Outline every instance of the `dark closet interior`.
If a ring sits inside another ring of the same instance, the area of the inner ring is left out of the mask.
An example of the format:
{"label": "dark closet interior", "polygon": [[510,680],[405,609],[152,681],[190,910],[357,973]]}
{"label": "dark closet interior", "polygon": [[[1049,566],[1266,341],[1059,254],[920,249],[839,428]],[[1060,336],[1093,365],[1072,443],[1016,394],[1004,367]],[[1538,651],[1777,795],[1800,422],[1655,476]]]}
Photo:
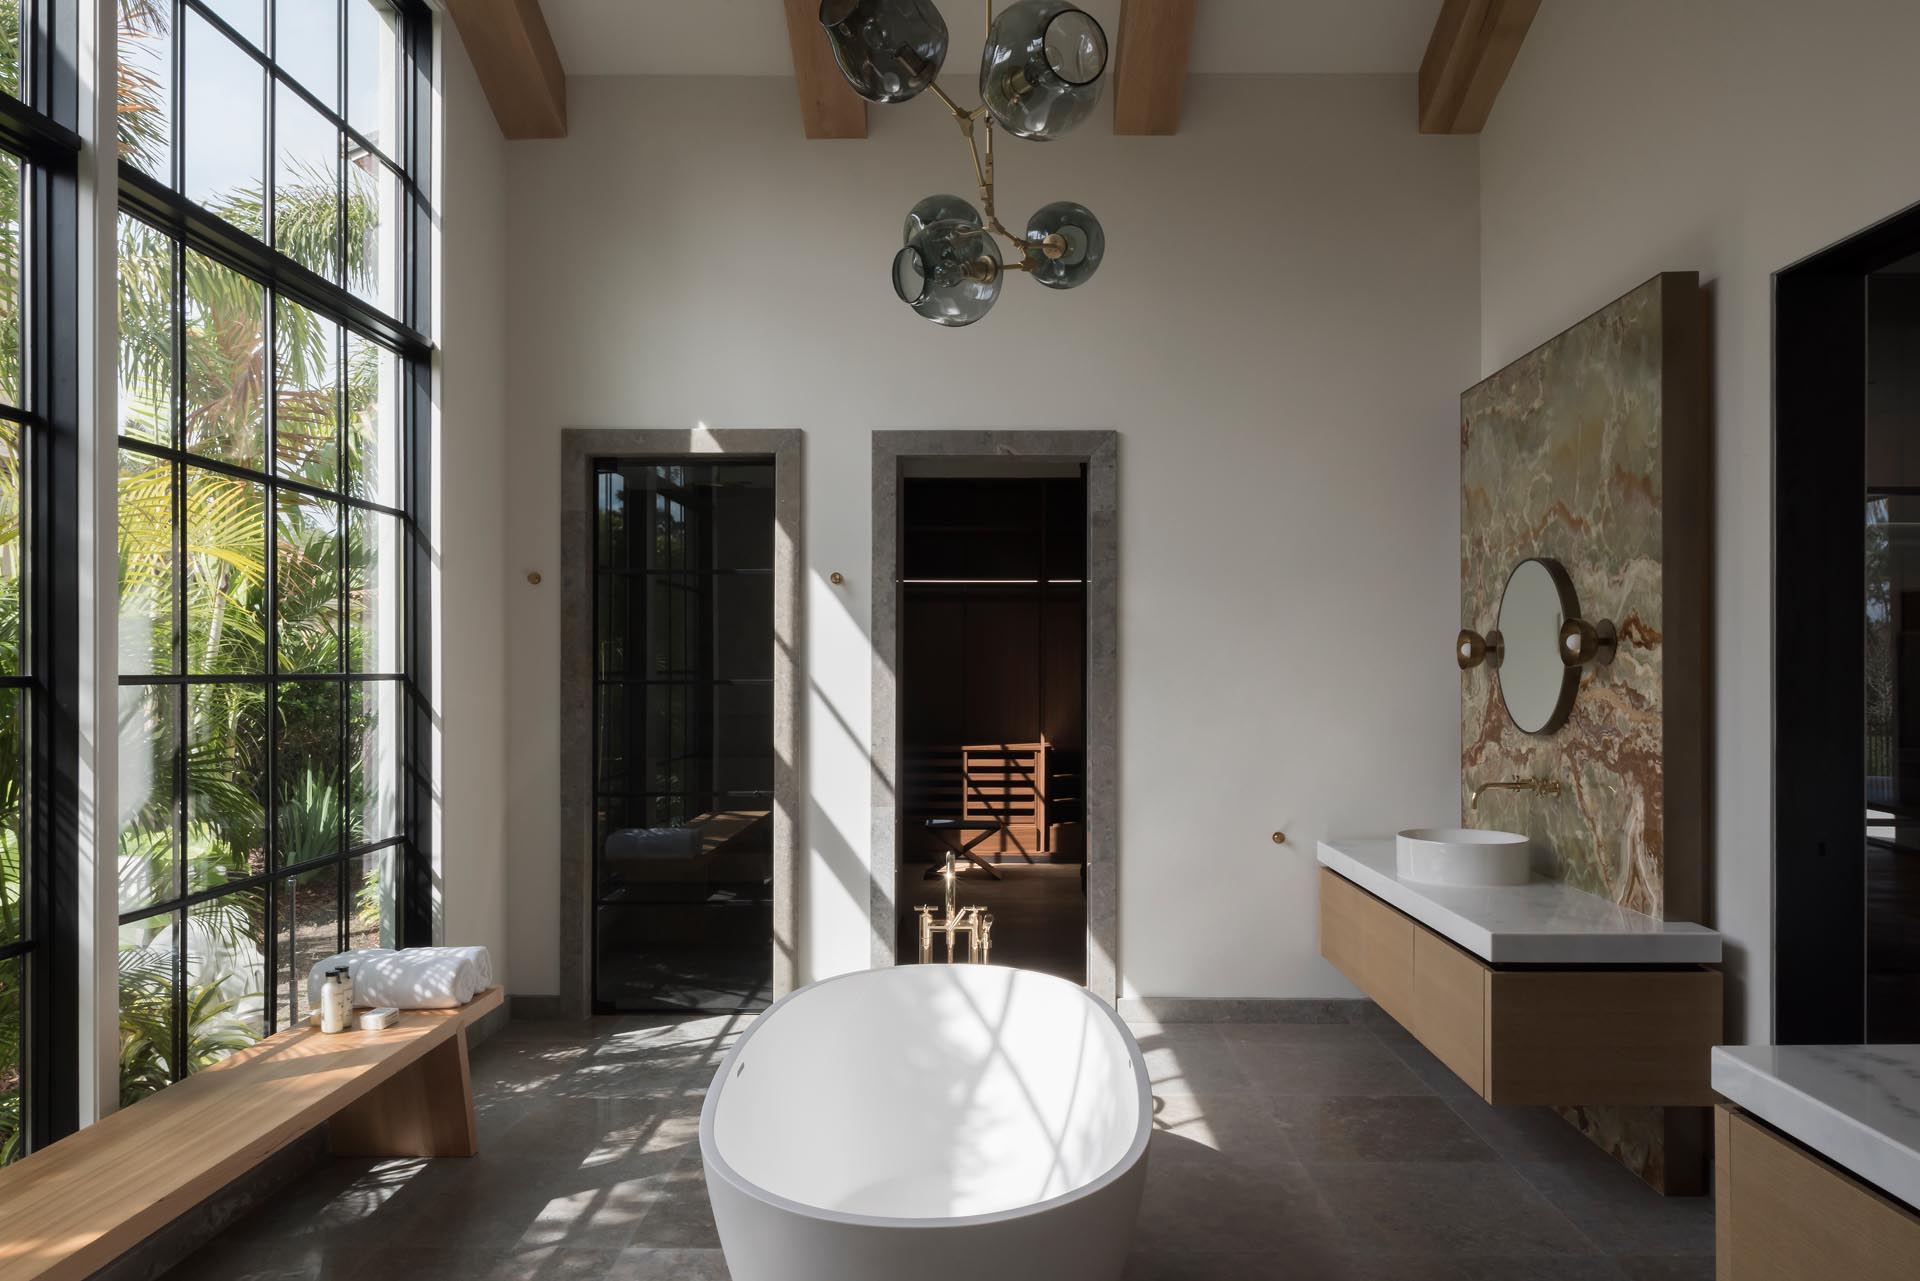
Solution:
{"label": "dark closet interior", "polygon": [[[903,479],[901,541],[900,763],[902,784],[899,960],[917,960],[915,904],[940,902],[940,882],[926,876],[955,844],[971,841],[971,853],[1000,871],[999,881],[975,866],[963,873],[960,901],[980,904],[996,915],[993,959],[1084,981],[1086,840],[1081,804],[1085,746],[1086,482],[1079,465],[1062,465],[1045,474],[907,476]],[[964,819],[991,828],[960,833],[929,830],[929,819]]]}

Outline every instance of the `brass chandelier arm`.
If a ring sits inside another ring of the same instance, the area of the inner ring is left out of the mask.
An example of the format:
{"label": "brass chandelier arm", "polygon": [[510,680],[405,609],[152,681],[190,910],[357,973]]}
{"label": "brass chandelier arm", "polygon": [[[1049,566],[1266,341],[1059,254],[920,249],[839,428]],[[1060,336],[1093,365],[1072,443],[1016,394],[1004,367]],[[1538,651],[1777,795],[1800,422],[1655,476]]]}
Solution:
{"label": "brass chandelier arm", "polygon": [[972,120],[985,116],[986,108],[984,104],[969,111],[962,109],[956,101],[939,86],[937,80],[929,83],[928,87],[942,102],[953,116],[964,125]]}
{"label": "brass chandelier arm", "polygon": [[[1023,255],[1028,243],[1010,231],[998,220],[995,206],[993,137],[994,131],[992,119],[985,121],[986,143],[984,178],[980,192],[982,203],[983,221],[987,230],[1003,237],[1020,249]],[[968,138],[971,144],[971,131]]]}
{"label": "brass chandelier arm", "polygon": [[[994,185],[993,122],[987,115],[984,105],[971,111],[964,110],[944,91],[940,89],[936,80],[929,87],[945,105],[958,123],[969,149],[983,210],[983,225],[986,230],[1002,237],[1024,252],[1030,242],[1011,232],[998,220],[994,205]],[[986,146],[984,157],[979,145],[976,122],[983,124],[986,132]]]}
{"label": "brass chandelier arm", "polygon": [[[959,126],[968,146],[980,197],[984,230],[1003,238],[1019,251],[1016,261],[1007,264],[1011,269],[1030,271],[1035,270],[1027,251],[1038,248],[1048,260],[1058,260],[1066,251],[1066,244],[1056,233],[1037,243],[1012,232],[998,219],[995,207],[994,122],[985,103],[967,110],[941,87],[936,77],[927,86],[945,107]],[[992,35],[993,0],[984,0],[985,33],[990,41]],[[984,126],[986,134],[984,158],[976,136],[976,123]]]}

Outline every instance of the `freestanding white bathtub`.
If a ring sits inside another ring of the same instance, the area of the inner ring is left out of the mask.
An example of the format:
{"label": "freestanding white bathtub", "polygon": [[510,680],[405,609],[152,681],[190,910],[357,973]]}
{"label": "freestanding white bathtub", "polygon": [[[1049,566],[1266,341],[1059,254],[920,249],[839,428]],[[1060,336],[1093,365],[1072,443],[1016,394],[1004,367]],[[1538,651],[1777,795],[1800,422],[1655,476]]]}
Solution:
{"label": "freestanding white bathtub", "polygon": [[1039,973],[989,965],[923,965],[850,974],[798,989],[756,1020],[725,1059],[704,1102],[699,1136],[710,1199],[732,1281],[1118,1281],[1123,1273],[1145,1177],[1153,1104],[1140,1049],[1113,1011],[1076,985]]}

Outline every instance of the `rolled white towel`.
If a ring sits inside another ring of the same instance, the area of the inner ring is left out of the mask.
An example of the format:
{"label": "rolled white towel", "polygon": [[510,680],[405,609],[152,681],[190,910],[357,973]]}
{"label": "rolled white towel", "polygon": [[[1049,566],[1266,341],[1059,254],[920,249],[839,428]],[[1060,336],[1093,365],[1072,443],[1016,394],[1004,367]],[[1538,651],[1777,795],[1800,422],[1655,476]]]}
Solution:
{"label": "rolled white towel", "polygon": [[353,981],[356,1005],[364,1007],[391,1006],[402,1009],[436,1009],[462,1006],[493,983],[490,956],[485,946],[427,947],[404,949],[356,949],[326,958],[312,966],[307,980],[309,1001],[315,1005],[327,971],[345,965]]}

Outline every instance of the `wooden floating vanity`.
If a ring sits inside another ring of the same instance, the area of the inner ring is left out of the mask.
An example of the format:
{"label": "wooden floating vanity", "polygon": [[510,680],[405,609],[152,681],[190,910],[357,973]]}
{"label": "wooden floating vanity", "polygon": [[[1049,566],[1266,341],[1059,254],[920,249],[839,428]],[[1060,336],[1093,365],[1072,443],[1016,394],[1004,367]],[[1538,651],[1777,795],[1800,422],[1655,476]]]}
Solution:
{"label": "wooden floating vanity", "polygon": [[1710,1050],[1723,1039],[1719,934],[1697,925],[1658,921],[1554,882],[1490,888],[1415,885],[1398,880],[1391,839],[1320,844],[1320,952],[1485,1100],[1496,1105],[1621,1105],[1706,1106],[1715,1102],[1710,1080]]}
{"label": "wooden floating vanity", "polygon": [[1713,1053],[1713,1084],[1729,1101],[1715,1111],[1716,1258],[1719,1281],[1785,1281],[1816,1276],[1860,1281],[1908,1281],[1920,1272],[1920,1110],[1920,1046],[1786,1046],[1722,1047]]}

